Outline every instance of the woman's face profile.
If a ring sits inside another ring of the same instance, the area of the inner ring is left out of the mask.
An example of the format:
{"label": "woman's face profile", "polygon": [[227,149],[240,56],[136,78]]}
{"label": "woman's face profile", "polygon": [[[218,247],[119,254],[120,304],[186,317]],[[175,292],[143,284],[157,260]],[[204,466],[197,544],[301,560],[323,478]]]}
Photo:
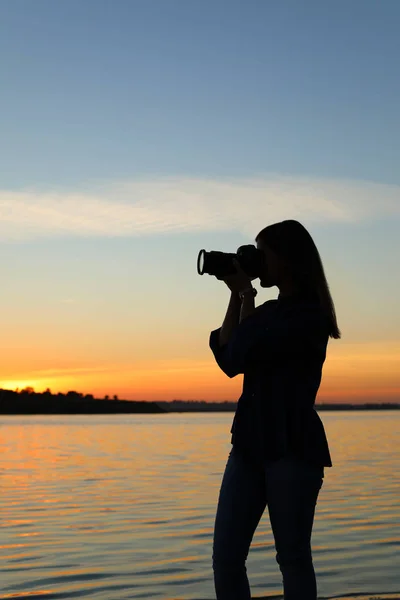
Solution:
{"label": "woman's face profile", "polygon": [[267,288],[272,287],[278,285],[281,280],[284,266],[282,261],[278,255],[274,251],[261,241],[259,240],[257,243],[257,249],[264,251],[266,267],[265,268],[264,273],[261,274],[260,279],[260,286]]}

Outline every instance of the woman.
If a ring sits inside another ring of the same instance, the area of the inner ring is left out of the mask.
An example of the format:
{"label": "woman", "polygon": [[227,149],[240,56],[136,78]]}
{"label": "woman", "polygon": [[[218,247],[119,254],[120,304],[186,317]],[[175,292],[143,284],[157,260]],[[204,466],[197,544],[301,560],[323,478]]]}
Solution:
{"label": "woman", "polygon": [[308,231],[297,221],[287,220],[267,227],[256,236],[257,248],[265,253],[265,268],[260,277],[260,287],[279,287],[279,297],[255,308],[254,299],[256,293],[248,277],[235,261],[236,274],[223,279],[231,291],[230,302],[221,328],[211,332],[210,345],[218,365],[229,378],[243,373],[243,391],[239,399],[231,430],[231,449],[222,481],[215,522],[213,548],[213,570],[217,600],[250,600],[251,596],[245,563],[254,533],[267,505],[275,543],[276,559],[282,574],[285,600],[317,600],[317,591],[311,548],[311,536],[315,507],[324,476],[324,467],[331,467],[332,463],[323,425],[314,407],[329,337],[340,339],[335,310],[319,253]]}

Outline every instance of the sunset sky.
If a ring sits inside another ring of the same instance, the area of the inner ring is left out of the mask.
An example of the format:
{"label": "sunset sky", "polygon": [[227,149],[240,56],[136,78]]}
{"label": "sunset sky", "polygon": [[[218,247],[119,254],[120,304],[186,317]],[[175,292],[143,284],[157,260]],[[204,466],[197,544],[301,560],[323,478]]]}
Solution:
{"label": "sunset sky", "polygon": [[[400,112],[400,2],[396,0],[279,1],[253,0],[14,0],[0,4],[0,66],[1,70],[0,123],[0,326],[1,334],[0,387],[11,389],[33,386],[38,392],[48,387],[54,392],[75,390],[100,396],[118,394],[120,398],[152,400],[188,399],[235,400],[240,393],[241,377],[230,380],[217,367],[208,346],[209,332],[221,324],[229,296],[228,288],[213,277],[197,275],[196,260],[199,249],[233,251],[241,244],[252,243],[260,228],[283,219],[296,218],[308,228],[321,254],[336,309],[342,340],[330,340],[318,402],[400,401]],[[277,288],[258,291],[257,304],[278,296]]]}

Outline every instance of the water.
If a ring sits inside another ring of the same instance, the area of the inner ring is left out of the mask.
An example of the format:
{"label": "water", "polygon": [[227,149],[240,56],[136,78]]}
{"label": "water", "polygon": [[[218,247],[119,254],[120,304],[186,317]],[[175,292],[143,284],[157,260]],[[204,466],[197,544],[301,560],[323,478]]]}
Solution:
{"label": "water", "polygon": [[[50,599],[87,597],[97,600],[145,599],[215,599],[211,563],[213,526],[220,484],[230,447],[230,427],[234,413],[158,414],[156,415],[43,416],[0,416],[0,578],[0,598],[38,598]],[[394,594],[400,592],[400,532],[398,431],[400,423],[400,411],[378,412],[321,412],[335,466],[325,469],[325,478],[317,507],[313,536],[313,553],[320,597],[353,595]],[[280,595],[283,589],[266,510],[253,540],[247,564],[253,597]]]}

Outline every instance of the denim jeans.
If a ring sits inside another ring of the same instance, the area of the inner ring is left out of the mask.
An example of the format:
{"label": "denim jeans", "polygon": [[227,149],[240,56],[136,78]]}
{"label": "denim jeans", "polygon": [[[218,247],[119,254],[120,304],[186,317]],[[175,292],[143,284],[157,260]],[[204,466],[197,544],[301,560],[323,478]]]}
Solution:
{"label": "denim jeans", "polygon": [[254,533],[267,505],[276,551],[276,559],[282,575],[285,600],[317,600],[317,589],[311,550],[311,535],[317,498],[323,483],[324,467],[312,464],[295,457],[288,457],[273,461],[267,461],[259,467],[246,461],[236,449],[232,446],[223,476],[215,521],[212,559],[213,563],[214,581],[217,600],[252,600],[247,576],[246,561]]}

